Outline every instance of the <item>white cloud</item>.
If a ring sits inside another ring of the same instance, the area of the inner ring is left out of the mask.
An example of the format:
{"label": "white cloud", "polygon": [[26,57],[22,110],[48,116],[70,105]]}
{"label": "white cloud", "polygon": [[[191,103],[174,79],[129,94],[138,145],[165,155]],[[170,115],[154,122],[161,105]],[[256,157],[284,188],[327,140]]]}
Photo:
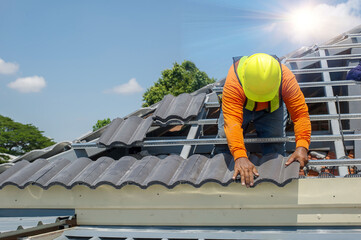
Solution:
{"label": "white cloud", "polygon": [[106,90],[105,93],[125,94],[130,94],[137,93],[145,91],[144,90],[139,84],[134,77],[126,83],[116,86],[109,90]]}
{"label": "white cloud", "polygon": [[0,57],[0,74],[8,75],[13,74],[17,72],[19,68],[19,65],[15,63],[6,62],[2,59]]}
{"label": "white cloud", "polygon": [[14,81],[15,82],[11,82],[7,85],[10,89],[11,88],[22,93],[39,92],[46,86],[46,82],[44,78],[42,77],[37,76],[33,76],[31,77],[19,78]]}
{"label": "white cloud", "polygon": [[283,21],[278,21],[270,23],[264,30],[268,32],[271,32],[285,36],[293,42],[306,44],[317,43],[321,43],[334,37],[357,26],[361,23],[361,0],[348,0],[348,1],[334,5],[324,3],[320,4],[300,6],[299,8],[294,7],[283,16]]}

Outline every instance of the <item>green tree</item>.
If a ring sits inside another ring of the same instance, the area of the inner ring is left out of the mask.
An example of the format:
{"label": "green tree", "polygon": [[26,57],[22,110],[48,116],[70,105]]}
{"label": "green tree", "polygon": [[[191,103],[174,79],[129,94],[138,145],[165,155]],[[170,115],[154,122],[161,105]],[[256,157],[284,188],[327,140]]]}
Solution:
{"label": "green tree", "polygon": [[44,136],[43,135],[43,131],[39,131],[37,127],[36,127],[31,124],[22,124],[14,121],[10,118],[0,115],[0,153],[6,153],[14,155],[21,155],[32,150],[37,149],[41,149],[49,146],[55,144],[52,140]]}
{"label": "green tree", "polygon": [[0,164],[5,163],[7,163],[10,158],[9,156],[5,155],[0,153]]}
{"label": "green tree", "polygon": [[111,123],[111,121],[108,117],[107,119],[100,120],[99,119],[95,125],[93,125],[93,131],[95,131]]}
{"label": "green tree", "polygon": [[182,93],[189,93],[193,92],[206,85],[215,82],[215,79],[209,78],[207,74],[199,70],[193,62],[189,61],[184,61],[182,64],[174,63],[173,68],[162,71],[162,77],[157,80],[152,87],[148,88],[146,92],[143,95],[143,107],[146,107],[158,102],[163,99],[164,96],[168,94],[172,94],[176,96]]}

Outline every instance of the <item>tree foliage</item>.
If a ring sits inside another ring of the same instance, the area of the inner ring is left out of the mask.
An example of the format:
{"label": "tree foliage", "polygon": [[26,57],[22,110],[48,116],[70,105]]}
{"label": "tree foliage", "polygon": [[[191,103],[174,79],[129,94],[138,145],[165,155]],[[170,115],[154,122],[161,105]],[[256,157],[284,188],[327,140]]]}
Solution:
{"label": "tree foliage", "polygon": [[0,152],[15,155],[21,155],[32,150],[37,149],[41,149],[49,146],[55,144],[52,140],[47,137],[43,136],[43,131],[39,131],[37,127],[36,127],[31,124],[22,124],[14,121],[10,118],[0,115]]}
{"label": "tree foliage", "polygon": [[93,124],[93,131],[95,131],[111,123],[111,122],[110,118],[106,118],[108,119],[98,120],[97,122],[94,126]]}
{"label": "tree foliage", "polygon": [[143,108],[151,105],[162,100],[164,96],[168,94],[172,94],[176,96],[182,93],[191,93],[208,84],[215,82],[214,78],[209,78],[207,74],[199,70],[193,62],[189,61],[184,61],[182,64],[174,63],[173,68],[162,71],[162,77],[157,80],[152,87],[148,88],[146,92],[143,95]]}
{"label": "tree foliage", "polygon": [[5,155],[0,153],[0,164],[5,163],[7,163],[10,158],[9,156]]}

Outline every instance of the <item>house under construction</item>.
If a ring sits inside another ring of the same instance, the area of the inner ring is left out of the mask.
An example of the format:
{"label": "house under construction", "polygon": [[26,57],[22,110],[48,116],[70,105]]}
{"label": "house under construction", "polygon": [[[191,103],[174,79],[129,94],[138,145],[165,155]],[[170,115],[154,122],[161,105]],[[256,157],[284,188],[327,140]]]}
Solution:
{"label": "house under construction", "polygon": [[257,166],[260,177],[256,179],[254,187],[246,188],[237,181],[232,180],[234,161],[230,153],[215,153],[215,146],[228,144],[226,139],[217,137],[217,123],[220,110],[218,95],[222,92],[225,79],[204,87],[193,93],[176,96],[168,95],[160,102],[150,107],[140,109],[122,118],[115,118],[111,124],[72,142],[62,142],[47,148],[33,151],[15,159],[12,163],[0,165],[0,239],[186,239],[260,239],[266,235],[268,239],[324,239],[359,239],[361,235],[361,175],[358,171],[361,167],[361,81],[346,80],[347,73],[361,61],[361,25],[320,45],[304,47],[285,56],[280,59],[295,75],[304,94],[309,110],[312,129],[309,162],[306,168],[300,171],[298,161],[284,168],[287,158],[277,154],[260,156],[262,142],[286,142],[286,149],[290,154],[295,148],[292,121],[288,122],[286,127],[287,135],[281,138],[258,138],[252,126],[245,132],[245,142],[252,162]]}

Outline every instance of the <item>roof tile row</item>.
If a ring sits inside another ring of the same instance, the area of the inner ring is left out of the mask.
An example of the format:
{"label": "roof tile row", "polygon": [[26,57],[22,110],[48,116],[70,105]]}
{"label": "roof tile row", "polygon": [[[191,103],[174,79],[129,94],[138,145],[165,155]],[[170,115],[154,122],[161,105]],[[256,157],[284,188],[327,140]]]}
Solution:
{"label": "roof tile row", "polygon": [[206,94],[202,93],[195,95],[185,93],[175,97],[170,94],[163,99],[152,116],[145,119],[136,116],[132,116],[126,119],[118,118],[114,119],[101,136],[98,143],[107,147],[112,147],[119,144],[130,146],[143,141],[154,120],[161,125],[167,125],[171,121],[177,121],[184,122],[198,115],[203,105]]}
{"label": "roof tile row", "polygon": [[[96,188],[101,185],[107,184],[117,188],[121,188],[126,185],[133,184],[143,188],[156,184],[162,185],[168,188],[172,188],[179,184],[189,184],[195,187],[199,187],[208,182],[215,182],[225,186],[232,182],[234,163],[232,156],[227,154],[219,154],[211,158],[200,155],[194,155],[186,159],[176,155],[171,155],[164,159],[153,156],[147,156],[140,160],[127,156],[117,160],[107,157],[102,157],[95,161],[88,158],[80,158],[75,161],[71,161],[66,159],[59,159],[55,161],[48,161],[44,159],[39,159],[32,163],[24,160],[17,163],[12,167],[0,175],[0,189],[8,185],[14,185],[20,188],[24,188],[29,185],[36,185],[46,189],[54,185],[60,185],[69,189],[76,185],[86,185],[92,188]],[[257,167],[260,175],[255,181],[255,186],[261,182],[271,182],[279,186],[283,186],[292,180],[298,178],[298,174],[299,164],[296,162],[287,167],[283,166],[286,160],[281,155],[273,154],[264,157],[260,159],[256,158],[251,158]]]}

